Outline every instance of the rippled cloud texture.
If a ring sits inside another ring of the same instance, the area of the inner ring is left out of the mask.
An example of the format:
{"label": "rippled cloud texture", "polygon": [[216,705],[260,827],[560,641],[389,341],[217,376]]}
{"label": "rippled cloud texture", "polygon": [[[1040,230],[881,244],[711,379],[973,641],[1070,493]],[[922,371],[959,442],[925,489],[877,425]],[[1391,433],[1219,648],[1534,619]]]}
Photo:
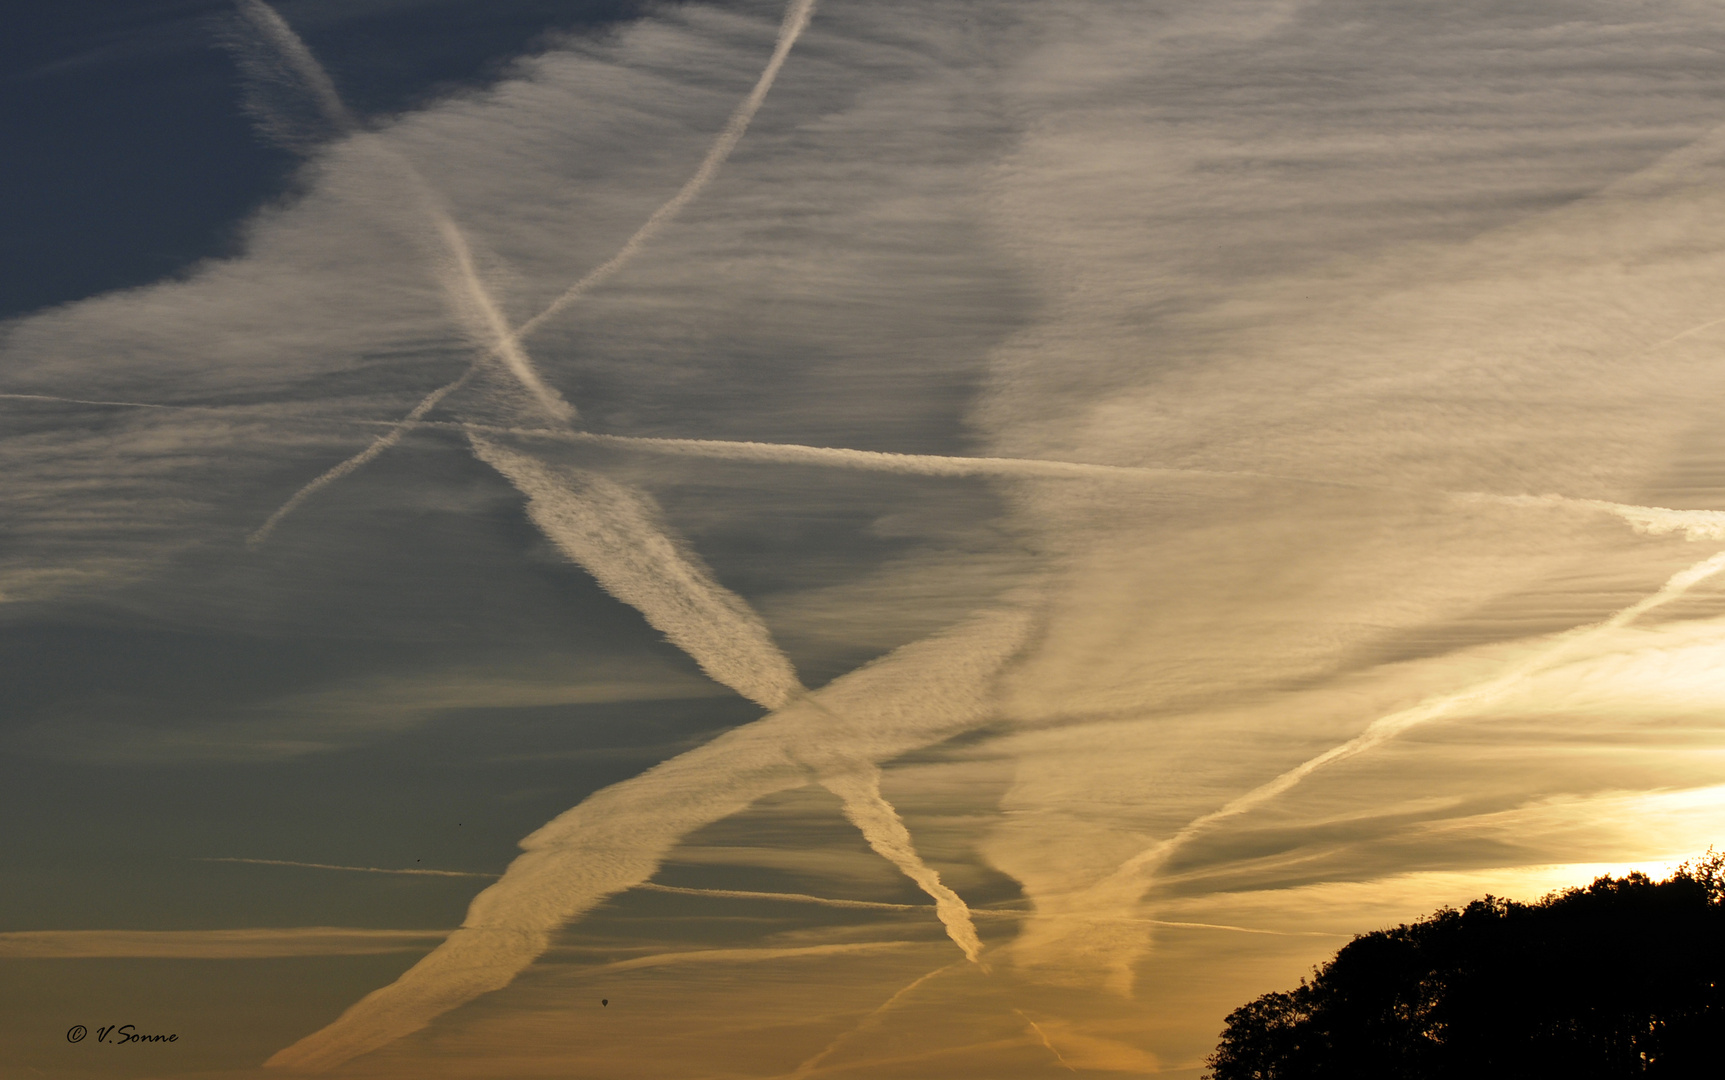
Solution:
{"label": "rippled cloud texture", "polygon": [[55,1040],[68,1024],[148,1021],[188,1032],[150,1075],[425,1077],[1029,1077],[1061,1072],[1195,1077],[1229,1009],[1295,979],[1349,936],[1487,892],[1524,898],[1630,865],[1656,871],[1725,839],[1725,448],[1713,419],[1725,375],[1725,16],[1703,4],[975,3],[668,3],[600,31],[545,38],[488,84],[366,117],[294,27],[322,9],[243,0],[221,30],[259,132],[305,157],[294,190],[249,217],[241,251],[169,280],[26,314],[3,326],[0,608],[18,701],[3,747],[28,816],[0,950],[29,1004],[1,1056],[61,1076],[146,1068]]}

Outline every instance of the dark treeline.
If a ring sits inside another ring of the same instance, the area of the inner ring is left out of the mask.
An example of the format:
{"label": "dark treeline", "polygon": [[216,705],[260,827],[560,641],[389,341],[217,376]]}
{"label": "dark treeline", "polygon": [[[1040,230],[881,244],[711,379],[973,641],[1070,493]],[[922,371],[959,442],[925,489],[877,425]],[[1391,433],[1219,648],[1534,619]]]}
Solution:
{"label": "dark treeline", "polygon": [[1266,994],[1232,1013],[1209,1064],[1211,1080],[1380,1080],[1660,1078],[1725,1077],[1725,855],[1712,852],[1660,882],[1639,873],[1599,879],[1528,904],[1487,897],[1458,910],[1445,909],[1414,923],[1357,937],[1294,991]]}

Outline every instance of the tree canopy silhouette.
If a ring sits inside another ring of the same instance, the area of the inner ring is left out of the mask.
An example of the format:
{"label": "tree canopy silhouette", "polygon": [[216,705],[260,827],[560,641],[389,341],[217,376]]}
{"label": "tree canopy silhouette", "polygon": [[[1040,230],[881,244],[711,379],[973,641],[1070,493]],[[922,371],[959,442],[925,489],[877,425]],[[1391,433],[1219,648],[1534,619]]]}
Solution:
{"label": "tree canopy silhouette", "polygon": [[1721,1075],[1719,1035],[1725,1031],[1725,855],[1712,851],[1660,882],[1638,872],[1559,892],[1531,905],[1486,896],[1459,910],[1447,908],[1416,922],[1357,937],[1293,991],[1267,994],[1231,1013],[1206,1075],[1211,1080],[1436,1080],[1488,1077],[1521,1080],[1635,1077],[1686,1078]]}

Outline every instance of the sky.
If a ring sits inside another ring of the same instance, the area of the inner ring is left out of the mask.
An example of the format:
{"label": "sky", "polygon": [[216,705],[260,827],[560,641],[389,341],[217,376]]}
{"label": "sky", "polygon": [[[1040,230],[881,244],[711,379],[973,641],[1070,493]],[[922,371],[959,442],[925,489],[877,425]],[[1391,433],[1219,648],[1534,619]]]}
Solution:
{"label": "sky", "polygon": [[1029,1078],[1064,1075],[1197,1077],[1230,1010],[1295,982],[1352,937],[1486,894],[1524,899],[1633,867],[1659,874],[1725,839],[1725,362],[1725,15],[1689,0],[1464,3],[623,0],[87,0],[26,11],[5,38],[0,173],[0,807],[0,1074],[76,1078]]}

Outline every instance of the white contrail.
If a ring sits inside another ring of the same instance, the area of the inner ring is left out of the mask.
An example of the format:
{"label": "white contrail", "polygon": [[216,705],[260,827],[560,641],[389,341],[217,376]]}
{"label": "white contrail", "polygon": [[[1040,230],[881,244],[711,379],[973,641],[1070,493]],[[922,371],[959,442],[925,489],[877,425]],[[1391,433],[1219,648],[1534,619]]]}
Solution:
{"label": "white contrail", "polygon": [[471,433],[469,438],[475,455],[501,473],[528,498],[528,517],[573,561],[588,571],[607,592],[640,611],[647,621],[691,657],[710,677],[769,709],[781,707],[805,691],[787,658],[777,647],[764,623],[745,601],[720,585],[692,551],[670,538],[650,497],[591,472],[549,465]]}
{"label": "white contrail", "polygon": [[[441,242],[446,262],[439,274],[447,301],[476,344],[498,359],[553,421],[567,421],[575,412],[539,375],[478,275],[469,242],[413,164],[375,140],[368,140],[363,147],[398,173]],[[332,79],[289,25],[264,0],[235,0],[240,12],[283,62],[316,103],[319,111],[338,134],[359,135],[361,128],[338,94]],[[445,399],[468,383],[484,362],[482,358],[455,380],[426,395],[401,421],[362,450],[304,485],[248,537],[247,544],[254,547],[266,540],[280,522],[319,490],[359,469],[399,442],[414,425]]]}
{"label": "white contrail", "polygon": [[851,900],[822,897],[808,894],[680,887],[647,882],[636,885],[636,889],[670,894],[727,899],[760,900],[813,904],[840,908],[916,912],[926,910],[926,905],[920,905]]}
{"label": "white contrail", "polygon": [[276,866],[395,875],[496,879],[498,874],[415,868],[383,868],[282,860],[232,857],[197,857],[190,861]]}
{"label": "white contrail", "polygon": [[1292,937],[1323,937],[1330,938],[1349,935],[1342,933],[1315,931],[1283,931],[1245,927],[1236,925],[1155,919],[1128,919],[1122,921],[1137,921],[1152,925],[1180,928],[1218,930],[1258,935]]}
{"label": "white contrail", "polygon": [[[1692,587],[1725,570],[1724,550],[1673,574],[1658,591],[1596,623],[1574,628],[1497,677],[1456,693],[1438,696],[1376,720],[1355,737],[1305,761],[1210,812],[1193,819],[1175,833],[1123,863],[1112,875],[1087,890],[1080,906],[1098,911],[1120,910],[1137,903],[1153,882],[1154,875],[1179,848],[1220,822],[1246,813],[1289,791],[1318,770],[1380,746],[1414,728],[1465,709],[1488,706],[1503,699],[1529,677],[1586,647],[1601,637],[1621,629],[1643,615],[1683,597]],[[1123,959],[1116,966],[1116,988],[1129,989],[1131,974]]]}
{"label": "white contrail", "polygon": [[[792,0],[782,21],[772,55],[753,88],[733,112],[691,178],[638,229],[611,258],[580,279],[541,312],[510,332],[504,324],[496,340],[509,342],[510,351],[501,354],[519,380],[525,372],[536,383],[529,390],[544,389],[521,346],[521,340],[589,290],[615,274],[708,185],[738,143],[766,97],[788,55],[811,18],[815,0]],[[313,481],[294,495],[254,537],[260,541],[275,524],[322,487],[364,466],[394,444],[435,406],[471,378],[483,361],[475,364],[456,381],[434,390],[399,422],[399,427]],[[306,80],[320,101],[326,100],[320,88],[324,86],[348,129],[354,125],[328,77],[291,29],[260,0],[240,0],[243,10],[261,9],[253,20],[306,75]],[[477,286],[470,256],[458,257],[457,264],[469,271],[468,280]],[[480,307],[481,317],[495,334],[499,329]],[[568,414],[557,418],[566,420],[574,415],[571,406]],[[459,237],[451,221],[450,230]]]}
{"label": "white contrail", "polygon": [[921,943],[908,941],[839,943],[809,946],[742,948],[719,948],[655,954],[612,962],[589,970],[593,972],[617,972],[688,963],[753,963],[905,950],[918,947]]}
{"label": "white contrail", "polygon": [[[617,447],[645,453],[754,463],[822,466],[938,477],[1005,476],[1099,479],[1138,479],[1189,476],[1286,480],[1290,478],[1253,473],[1183,468],[1121,466],[1029,458],[911,454],[766,442],[619,436],[558,429],[510,428],[509,434]],[[1305,481],[1328,486],[1336,484],[1330,481]]]}
{"label": "white contrail", "polygon": [[1644,349],[1640,355],[1651,352],[1711,328],[1725,323],[1725,318],[1716,318],[1689,328],[1652,345]]}
{"label": "white contrail", "polygon": [[[638,453],[750,463],[822,467],[934,477],[1008,477],[1142,481],[1185,477],[1277,481],[1325,486],[1366,487],[1335,481],[1247,471],[1165,466],[1127,466],[1033,458],[918,454],[752,441],[625,436],[558,428],[482,424],[460,421],[426,421],[422,418],[449,395],[467,384],[480,368],[475,366],[419,403],[414,410],[396,421],[299,413],[268,417],[271,421],[389,428],[371,446],[312,481],[253,535],[253,543],[264,538],[282,516],[317,489],[353,471],[399,441],[414,427],[613,447]],[[10,399],[159,410],[225,413],[236,407],[83,399],[56,395],[0,393],[0,400]],[[1509,502],[1530,497],[1464,494],[1457,498]],[[1707,511],[1663,511],[1667,513],[1702,514]]]}
{"label": "white contrail", "polygon": [[177,410],[182,409],[210,409],[214,407],[184,406],[126,401],[97,400],[76,398],[54,395],[15,393],[0,393],[0,399],[13,400],[30,400],[99,406],[116,406],[132,408]]}
{"label": "white contrail", "polygon": [[521,841],[524,850],[500,879],[475,897],[461,929],[393,983],[366,996],[328,1026],[272,1056],[267,1065],[319,1070],[329,1068],[420,1029],[438,1015],[509,983],[549,946],[553,932],[609,896],[646,882],[680,839],[696,829],[739,812],[769,794],[798,787],[846,759],[886,760],[972,728],[990,715],[995,676],[1027,641],[1033,619],[1024,611],[988,612],[955,629],[900,648],[765,717],[599,792]]}
{"label": "white contrail", "polygon": [[[504,366],[531,395],[540,409],[554,421],[565,423],[575,417],[575,409],[542,379],[505,316],[480,279],[468,241],[453,220],[437,203],[429,190],[419,181],[427,212],[450,257],[450,263],[442,268],[446,292],[463,317],[475,344],[500,360]],[[467,379],[465,373],[456,382]]]}
{"label": "white contrail", "polygon": [[284,519],[319,490],[359,469],[396,444],[428,413],[446,397],[463,387],[479,369],[475,364],[460,377],[424,398],[402,420],[392,423],[389,429],[360,452],[346,459],[309,482],[296,492],[247,538],[247,545],[253,547],[261,545]]}
{"label": "white contrail", "polygon": [[1013,1011],[1028,1024],[1030,1028],[1039,1039],[1044,1047],[1050,1051],[1062,1067],[1066,1068],[1070,1072],[1076,1072],[1054,1045],[1039,1025],[1021,1010],[1015,1008]]}
{"label": "white contrail", "polygon": [[880,769],[874,762],[859,758],[849,767],[825,773],[821,778],[822,785],[842,800],[844,814],[862,833],[872,848],[887,859],[935,900],[936,914],[950,937],[970,961],[980,963],[981,944],[968,907],[956,893],[942,882],[937,871],[925,864],[915,850],[908,831],[896,810],[880,793]]}
{"label": "white contrail", "polygon": [[[528,515],[571,559],[589,571],[608,592],[634,607],[715,679],[772,710],[805,693],[791,666],[748,604],[718,584],[693,554],[672,541],[649,497],[594,474],[570,469],[554,471],[534,458],[508,451],[469,432],[475,454],[505,475],[529,500]],[[452,307],[555,420],[567,420],[573,411],[541,382],[520,344],[520,338],[596,284],[611,276],[710,182],[743,133],[812,12],[813,0],[793,0],[782,24],[776,48],[755,88],[733,115],[692,178],[638,230],[615,256],[579,281],[518,332],[512,331],[479,277],[466,238],[408,162],[398,162],[451,259],[443,274]],[[937,915],[969,958],[975,961],[981,946],[963,903],[916,854],[901,820],[873,784],[850,775],[863,765],[847,761],[845,771],[823,779],[874,848],[935,898]],[[260,0],[242,0],[244,9],[312,89],[334,124],[347,131],[355,127],[331,81],[290,28]],[[376,457],[468,377],[469,373],[422,401],[402,424],[301,490],[253,535],[255,545],[305,498]]]}
{"label": "white contrail", "polygon": [[17,931],[0,933],[0,959],[159,959],[242,960],[291,957],[376,955],[408,951],[421,951],[447,936],[448,931],[325,927],[287,927],[202,930],[95,930]]}

